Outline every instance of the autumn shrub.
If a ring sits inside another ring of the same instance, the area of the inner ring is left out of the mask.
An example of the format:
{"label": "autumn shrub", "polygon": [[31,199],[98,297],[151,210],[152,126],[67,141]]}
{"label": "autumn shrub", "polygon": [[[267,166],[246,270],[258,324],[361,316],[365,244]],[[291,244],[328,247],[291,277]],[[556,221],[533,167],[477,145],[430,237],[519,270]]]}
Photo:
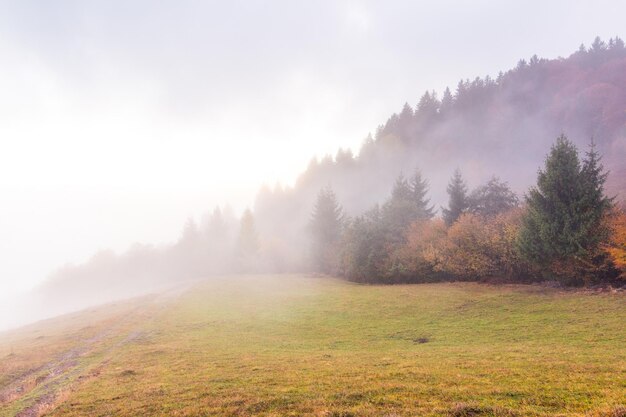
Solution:
{"label": "autumn shrub", "polygon": [[445,277],[443,272],[436,267],[441,263],[442,248],[446,239],[446,227],[443,219],[436,219],[412,222],[405,234],[406,240],[404,244],[395,249],[390,255],[385,268],[389,279],[397,281],[410,282],[430,282],[440,280]]}
{"label": "autumn shrub", "polygon": [[442,256],[440,264],[436,265],[436,269],[462,279],[472,280],[482,277],[489,277],[495,275],[495,264],[490,254],[491,250],[490,237],[485,223],[482,218],[476,215],[467,213],[461,215],[457,221],[451,225],[447,232],[447,237],[441,249]]}
{"label": "autumn shrub", "polygon": [[491,278],[508,280],[527,281],[532,280],[536,274],[531,267],[520,255],[515,243],[520,230],[521,218],[523,210],[519,209],[515,209],[490,217],[464,213],[448,230],[446,239],[440,250],[439,261],[435,268],[443,272],[461,279],[468,280]]}
{"label": "autumn shrub", "polygon": [[515,244],[521,224],[522,209],[515,209],[493,216],[483,216],[467,213],[462,215],[448,229],[442,219],[413,222],[406,232],[406,242],[390,254],[385,267],[389,280],[408,282],[430,282],[445,279],[478,280],[488,278],[523,281],[532,280],[536,273],[520,255]]}
{"label": "autumn shrub", "polygon": [[610,260],[617,272],[617,278],[626,281],[626,212],[624,208],[615,210],[608,216],[607,221],[609,222],[611,233],[609,241],[605,248]]}

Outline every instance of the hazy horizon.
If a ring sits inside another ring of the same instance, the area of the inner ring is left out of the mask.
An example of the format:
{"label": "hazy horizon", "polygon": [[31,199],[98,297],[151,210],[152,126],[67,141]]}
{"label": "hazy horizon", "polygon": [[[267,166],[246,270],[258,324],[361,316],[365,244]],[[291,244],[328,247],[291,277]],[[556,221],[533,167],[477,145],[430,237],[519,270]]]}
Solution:
{"label": "hazy horizon", "polygon": [[313,156],[334,155],[340,146],[357,151],[364,138],[406,102],[414,106],[425,90],[454,88],[459,79],[490,75],[514,67],[520,58],[568,56],[582,43],[589,45],[597,35],[605,39],[621,34],[626,6],[617,2],[599,2],[571,5],[567,2],[492,5],[487,2],[385,3],[350,1],[300,4],[284,1],[267,6],[263,2],[207,3],[187,2],[155,6],[148,2],[122,2],[0,3],[0,50],[4,59],[0,69],[0,115],[0,161],[1,223],[0,301],[32,287],[65,262],[82,262],[99,249],[124,250],[134,242],[162,244],[176,240],[187,217],[199,218],[216,205],[230,204],[237,213],[250,205],[262,184],[292,184]]}

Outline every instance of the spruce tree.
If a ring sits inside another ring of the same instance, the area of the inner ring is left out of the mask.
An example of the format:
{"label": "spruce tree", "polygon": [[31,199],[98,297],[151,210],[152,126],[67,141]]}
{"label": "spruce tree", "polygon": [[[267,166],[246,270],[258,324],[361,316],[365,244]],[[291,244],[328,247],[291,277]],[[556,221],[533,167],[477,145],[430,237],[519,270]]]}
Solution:
{"label": "spruce tree", "polygon": [[420,220],[427,220],[434,217],[434,206],[430,205],[430,199],[426,198],[428,191],[428,181],[422,178],[420,170],[416,170],[410,181],[410,186],[412,199],[415,211],[415,219]]}
{"label": "spruce tree", "polygon": [[391,199],[394,200],[404,200],[408,201],[412,199],[412,191],[408,181],[404,175],[400,173],[395,182],[392,190],[392,194]]}
{"label": "spruce tree", "polygon": [[245,258],[255,257],[259,249],[259,240],[254,221],[254,217],[250,209],[246,209],[243,214],[240,221],[240,229],[237,244],[238,256]]}
{"label": "spruce tree", "polygon": [[444,220],[448,226],[452,225],[460,216],[463,213],[467,210],[468,206],[467,186],[464,181],[460,170],[456,169],[450,182],[447,187],[447,191],[449,195],[449,201],[448,208],[442,208],[442,212]]}
{"label": "spruce tree", "polygon": [[410,105],[409,104],[405,102],[405,103],[401,111],[398,116],[399,123],[402,125],[410,124],[414,116],[414,112]]}
{"label": "spruce tree", "polygon": [[334,271],[337,259],[336,254],[342,231],[344,217],[343,210],[337,201],[336,195],[328,185],[319,192],[314,206],[310,224],[312,239],[312,259],[315,269],[321,272],[330,273]]}
{"label": "spruce tree", "polygon": [[424,95],[420,99],[416,107],[415,115],[418,120],[422,122],[428,121],[434,119],[438,113],[440,105],[440,103],[435,92],[430,92],[426,91]]}
{"label": "spruce tree", "polygon": [[227,231],[228,227],[223,217],[222,212],[219,206],[216,206],[213,211],[209,219],[206,232],[208,240],[212,243],[224,244],[222,243],[227,240]]}
{"label": "spruce tree", "polygon": [[392,242],[401,242],[404,238],[404,232],[410,223],[416,219],[416,208],[414,202],[414,198],[413,191],[407,179],[401,173],[397,178],[392,191],[391,196],[387,202],[382,206],[382,220],[388,239]]}
{"label": "spruce tree", "polygon": [[583,161],[581,172],[582,190],[583,194],[581,204],[583,211],[581,212],[582,226],[582,232],[587,243],[588,252],[592,253],[609,239],[610,231],[605,220],[606,216],[613,206],[614,198],[607,197],[605,193],[604,186],[609,173],[605,171],[601,161],[601,157],[596,148],[594,140],[592,139]]}
{"label": "spruce tree", "polygon": [[553,146],[546,160],[544,169],[539,172],[536,187],[531,188],[526,197],[527,212],[523,220],[518,243],[521,254],[530,261],[542,267],[549,267],[552,273],[573,282],[590,279],[584,275],[594,268],[600,246],[608,238],[608,232],[605,228],[603,219],[612,205],[611,199],[605,197],[603,188],[606,177],[600,162],[600,158],[593,144],[581,166],[576,146],[562,134]]}
{"label": "spruce tree", "polygon": [[448,86],[444,91],[439,109],[439,113],[443,115],[445,115],[451,111],[453,104],[453,96]]}

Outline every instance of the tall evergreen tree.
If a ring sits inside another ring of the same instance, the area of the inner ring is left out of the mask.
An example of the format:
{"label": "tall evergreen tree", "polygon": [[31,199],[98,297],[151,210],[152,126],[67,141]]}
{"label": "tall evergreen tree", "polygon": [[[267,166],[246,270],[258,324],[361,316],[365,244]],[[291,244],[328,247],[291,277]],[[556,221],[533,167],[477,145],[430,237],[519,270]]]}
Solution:
{"label": "tall evergreen tree", "polygon": [[408,181],[404,175],[400,173],[395,182],[392,191],[391,200],[412,200],[412,191]]}
{"label": "tall evergreen tree", "polygon": [[[611,200],[605,197],[603,188],[606,177],[594,146],[592,146],[581,166],[577,148],[562,134],[553,146],[546,160],[544,169],[539,172],[536,187],[531,188],[526,198],[527,212],[523,220],[518,243],[523,256],[540,266],[549,267],[556,276],[569,274],[566,280],[587,279],[582,275],[594,267],[600,245],[607,239],[608,233],[604,228],[603,220],[612,204]],[[572,277],[571,273],[582,274],[578,277]]]}
{"label": "tall evergreen tree", "polygon": [[193,218],[188,218],[184,226],[183,230],[182,235],[179,240],[179,245],[189,247],[197,245],[200,239],[201,235],[197,225]]}
{"label": "tall evergreen tree", "polygon": [[213,211],[208,221],[206,233],[207,233],[207,237],[210,242],[220,242],[223,244],[227,237],[227,229],[228,227],[225,221],[221,210],[219,206],[216,206]]}
{"label": "tall evergreen tree", "polygon": [[330,273],[334,272],[338,262],[337,253],[338,245],[341,238],[344,216],[342,207],[338,203],[336,196],[329,185],[318,192],[317,199],[313,209],[310,225],[312,237],[312,259],[314,266],[319,272]]}
{"label": "tall evergreen tree", "polygon": [[446,115],[452,108],[453,104],[453,97],[451,91],[449,87],[447,87],[444,91],[439,109],[439,111],[442,115]]}
{"label": "tall evergreen tree", "polygon": [[591,46],[590,51],[595,53],[603,51],[607,49],[606,43],[598,36],[597,36]]}
{"label": "tall evergreen tree", "polygon": [[415,207],[413,191],[406,177],[401,173],[396,180],[390,198],[382,207],[382,221],[387,234],[388,239],[393,242],[401,242],[404,238],[404,232],[410,223],[415,220]]}
{"label": "tall evergreen tree", "polygon": [[605,171],[601,161],[601,157],[596,148],[594,140],[592,139],[582,164],[581,174],[582,188],[583,193],[581,205],[585,211],[581,212],[583,232],[586,236],[587,243],[589,248],[597,248],[609,239],[610,231],[606,222],[604,221],[606,216],[613,206],[614,202],[614,198],[607,197],[605,193],[604,186],[609,173]]}
{"label": "tall evergreen tree", "polygon": [[442,208],[442,212],[444,220],[448,226],[452,225],[460,216],[463,213],[468,209],[468,198],[467,193],[468,189],[466,184],[462,177],[461,170],[456,169],[447,187],[447,191],[449,198],[448,208]]}
{"label": "tall evergreen tree", "polygon": [[250,209],[246,209],[243,214],[240,221],[240,228],[237,243],[237,247],[238,255],[243,258],[250,258],[256,256],[260,247],[258,234],[255,226],[254,217]]}
{"label": "tall evergreen tree", "polygon": [[409,104],[405,102],[405,103],[401,111],[398,116],[399,123],[403,126],[410,124],[412,120],[414,115],[414,111],[413,110]]}
{"label": "tall evergreen tree", "polygon": [[410,182],[411,195],[415,211],[414,215],[417,220],[427,220],[434,217],[434,206],[430,204],[430,200],[426,196],[428,192],[428,181],[423,178],[420,171],[416,170]]}
{"label": "tall evergreen tree", "polygon": [[430,92],[426,91],[424,95],[420,99],[419,103],[416,107],[415,115],[417,119],[421,122],[429,121],[434,119],[438,113],[439,109],[440,103],[435,92]]}

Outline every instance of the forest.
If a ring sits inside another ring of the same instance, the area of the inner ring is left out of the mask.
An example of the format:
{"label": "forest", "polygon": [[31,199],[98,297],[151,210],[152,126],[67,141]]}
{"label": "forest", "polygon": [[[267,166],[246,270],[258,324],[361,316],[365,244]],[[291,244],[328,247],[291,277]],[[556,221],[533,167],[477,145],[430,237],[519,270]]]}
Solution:
{"label": "forest", "polygon": [[145,288],[193,277],[245,272],[315,272],[340,276],[353,281],[372,283],[426,282],[452,280],[503,282],[553,281],[565,285],[622,284],[626,273],[626,216],[624,212],[626,180],[626,46],[617,36],[606,42],[597,37],[588,49],[583,45],[567,58],[546,59],[535,56],[498,75],[459,81],[454,92],[447,88],[439,98],[435,91],[426,92],[414,107],[407,104],[365,139],[358,153],[340,149],[334,157],[314,158],[293,186],[262,187],[253,206],[238,217],[229,207],[217,207],[198,221],[189,218],[177,243],[164,246],[136,244],[123,254],[101,251],[83,264],[64,266],[52,274],[39,290],[47,294],[93,294],[103,300],[114,297],[118,287],[141,293]]}
{"label": "forest", "polygon": [[326,188],[319,193],[311,221],[313,260],[316,269],[331,274],[340,275],[354,281],[376,283],[432,282],[450,280],[510,282],[556,281],[567,286],[617,281],[626,277],[626,243],[623,239],[626,216],[603,191],[607,176],[593,142],[581,162],[576,147],[562,134],[552,147],[542,170],[538,172],[537,184],[527,192],[522,203],[506,183],[495,177],[470,192],[458,169],[448,183],[449,204],[437,218],[428,196],[428,183],[417,170],[408,180],[401,174],[396,180],[388,200],[381,206],[376,205],[364,214],[353,219],[346,219],[332,189]]}

